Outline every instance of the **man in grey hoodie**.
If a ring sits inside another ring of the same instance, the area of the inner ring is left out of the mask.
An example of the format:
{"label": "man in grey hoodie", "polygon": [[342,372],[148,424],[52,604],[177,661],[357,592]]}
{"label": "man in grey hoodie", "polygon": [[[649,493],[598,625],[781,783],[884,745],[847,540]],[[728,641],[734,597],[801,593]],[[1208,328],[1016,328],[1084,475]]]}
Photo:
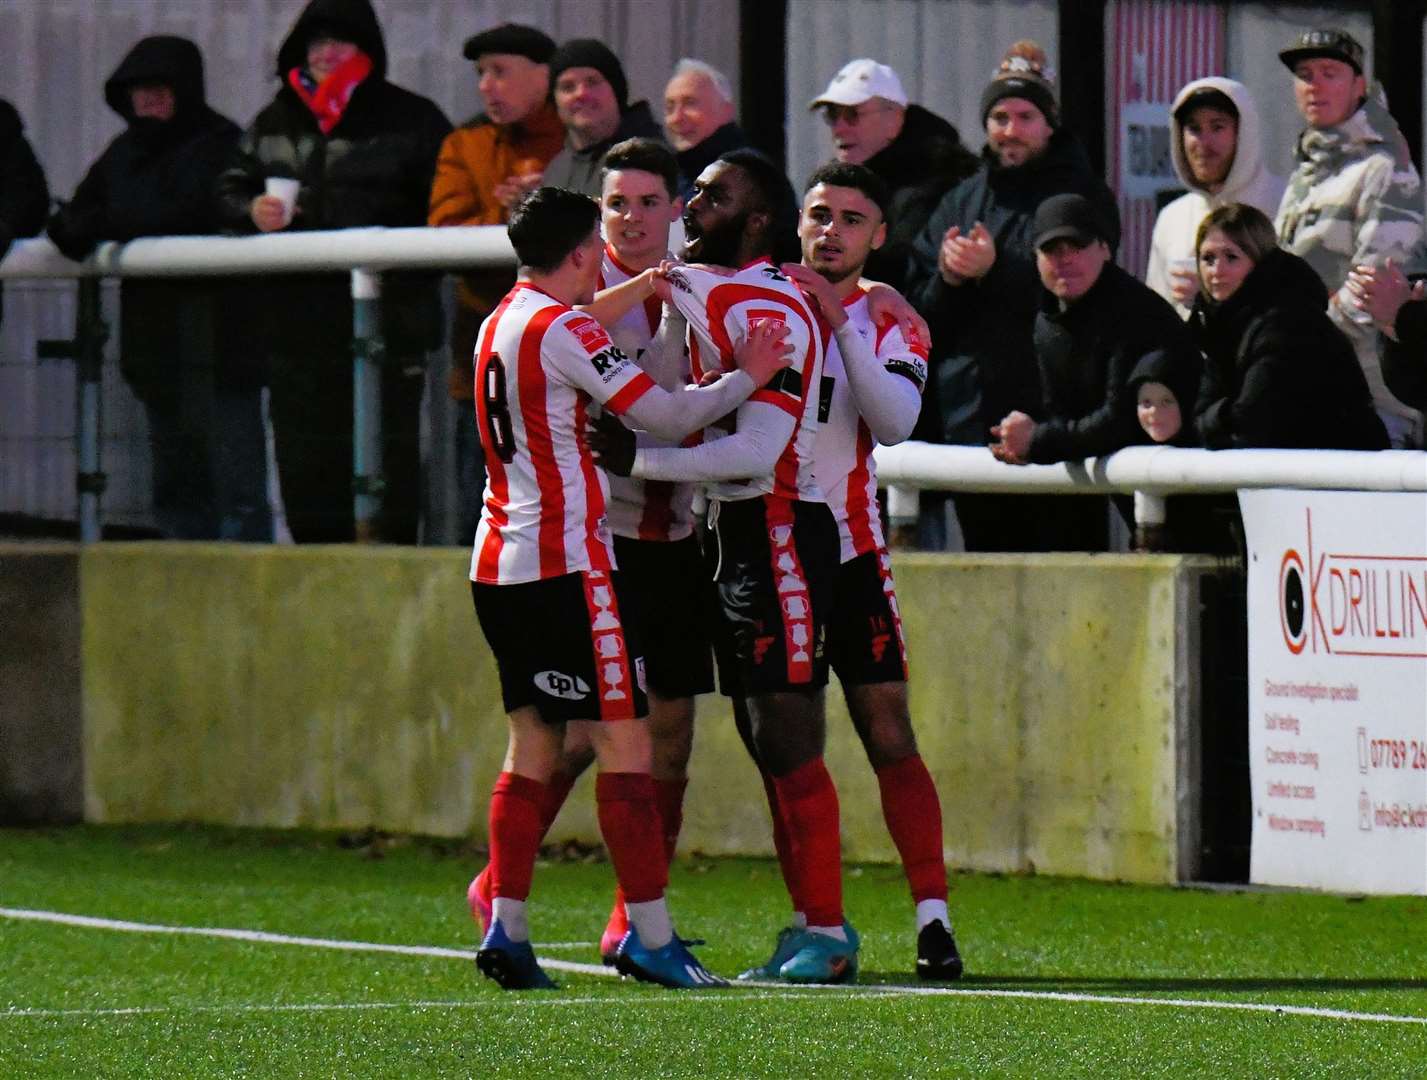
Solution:
{"label": "man in grey hoodie", "polygon": [[1369,315],[1357,307],[1347,284],[1349,272],[1357,265],[1383,266],[1388,258],[1401,266],[1423,236],[1422,187],[1400,129],[1389,112],[1380,86],[1368,86],[1363,74],[1363,46],[1343,30],[1325,28],[1306,31],[1279,57],[1293,73],[1295,100],[1308,125],[1297,143],[1298,164],[1279,207],[1276,224],[1281,246],[1307,260],[1330,290],[1329,316],[1351,340],[1394,448],[1420,447],[1422,416],[1392,395],[1382,378],[1377,331]]}
{"label": "man in grey hoodie", "polygon": [[1252,205],[1271,217],[1277,210],[1284,187],[1282,178],[1269,172],[1262,159],[1261,121],[1256,106],[1244,84],[1223,77],[1206,77],[1189,82],[1176,96],[1171,109],[1171,150],[1176,173],[1189,190],[1163,208],[1156,219],[1145,283],[1174,305],[1181,316],[1187,318],[1198,288],[1194,245],[1198,227],[1206,215],[1221,205],[1240,203]]}

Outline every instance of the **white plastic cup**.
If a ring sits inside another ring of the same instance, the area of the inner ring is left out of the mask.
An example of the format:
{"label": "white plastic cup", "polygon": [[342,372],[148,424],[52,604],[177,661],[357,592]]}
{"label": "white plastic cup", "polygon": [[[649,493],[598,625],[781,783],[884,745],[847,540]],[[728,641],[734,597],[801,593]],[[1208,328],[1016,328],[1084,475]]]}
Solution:
{"label": "white plastic cup", "polygon": [[265,193],[270,196],[277,197],[284,205],[284,225],[291,222],[294,212],[300,187],[300,181],[294,178],[278,177],[267,177],[265,181]]}

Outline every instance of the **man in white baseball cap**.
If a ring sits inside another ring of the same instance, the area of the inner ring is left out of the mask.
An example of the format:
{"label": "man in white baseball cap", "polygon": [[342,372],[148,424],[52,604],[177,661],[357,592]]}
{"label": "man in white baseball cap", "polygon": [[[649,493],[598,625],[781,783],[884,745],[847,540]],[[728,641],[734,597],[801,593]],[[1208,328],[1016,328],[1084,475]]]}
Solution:
{"label": "man in white baseball cap", "polygon": [[885,217],[888,230],[885,244],[869,258],[865,268],[869,276],[899,288],[915,240],[945,191],[977,169],[977,159],[965,148],[955,127],[941,117],[916,104],[911,104],[898,74],[891,67],[868,58],[851,60],[834,76],[824,93],[810,103],[810,109],[821,112],[831,132],[835,159],[844,163],[864,165],[878,175],[892,190]]}

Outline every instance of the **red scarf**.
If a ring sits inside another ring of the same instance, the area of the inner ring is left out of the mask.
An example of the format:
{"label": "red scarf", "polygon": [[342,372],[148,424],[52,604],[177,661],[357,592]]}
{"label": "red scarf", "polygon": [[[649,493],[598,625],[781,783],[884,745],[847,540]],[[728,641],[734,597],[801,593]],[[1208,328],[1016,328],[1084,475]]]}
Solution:
{"label": "red scarf", "polygon": [[315,117],[323,134],[329,134],[339,123],[357,86],[370,74],[373,66],[371,58],[360,51],[332,70],[320,84],[315,84],[310,74],[299,66],[288,72],[288,83]]}

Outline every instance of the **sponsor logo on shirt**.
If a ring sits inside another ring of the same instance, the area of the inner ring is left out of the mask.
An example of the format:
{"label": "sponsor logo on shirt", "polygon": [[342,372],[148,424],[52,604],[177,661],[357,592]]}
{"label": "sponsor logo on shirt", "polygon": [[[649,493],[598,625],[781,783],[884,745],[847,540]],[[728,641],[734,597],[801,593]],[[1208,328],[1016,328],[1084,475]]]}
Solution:
{"label": "sponsor logo on shirt", "polygon": [[570,320],[567,324],[568,328],[582,344],[586,351],[593,355],[610,345],[610,339],[604,328],[595,320],[586,316],[580,316]]}
{"label": "sponsor logo on shirt", "polygon": [[611,346],[591,356],[591,363],[597,373],[604,382],[609,382],[628,359],[627,355],[616,346]]}

